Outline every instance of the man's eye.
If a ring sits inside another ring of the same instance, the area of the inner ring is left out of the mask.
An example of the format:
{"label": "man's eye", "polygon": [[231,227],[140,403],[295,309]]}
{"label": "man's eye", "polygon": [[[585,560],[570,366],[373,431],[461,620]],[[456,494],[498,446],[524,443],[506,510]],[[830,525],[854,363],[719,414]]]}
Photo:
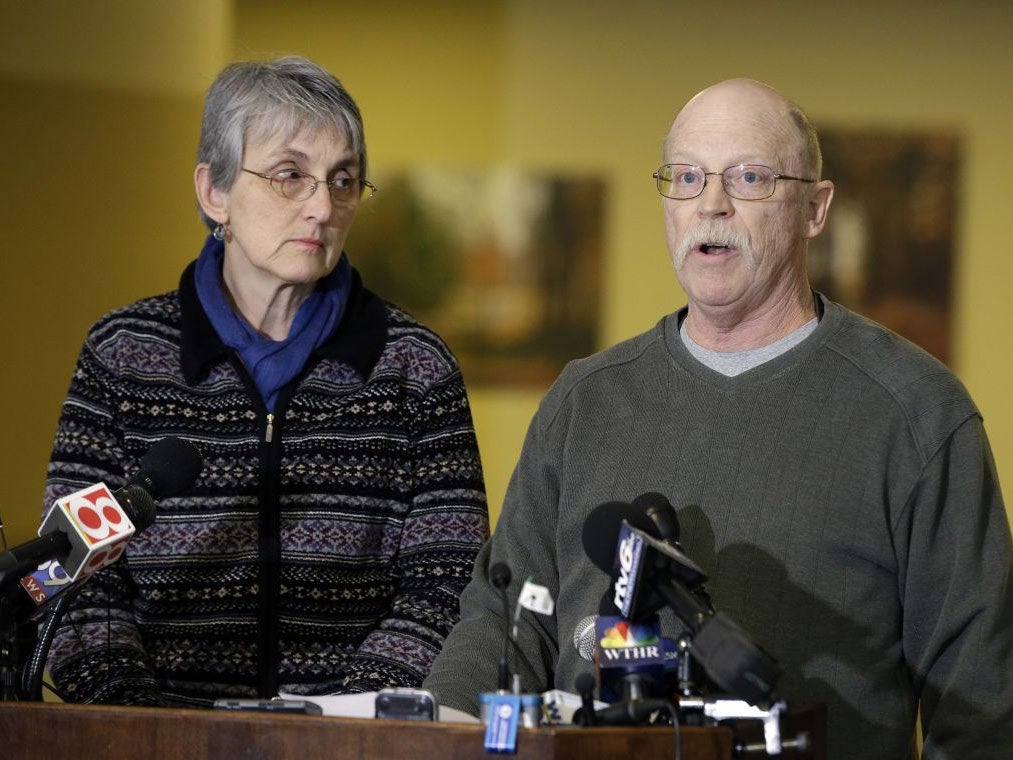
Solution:
{"label": "man's eye", "polygon": [[741,176],[741,181],[742,181],[748,184],[754,184],[761,181],[761,177],[758,172],[752,171],[745,171]]}
{"label": "man's eye", "polygon": [[695,184],[698,180],[697,175],[693,172],[685,171],[677,174],[674,179],[677,184],[684,185],[690,185]]}

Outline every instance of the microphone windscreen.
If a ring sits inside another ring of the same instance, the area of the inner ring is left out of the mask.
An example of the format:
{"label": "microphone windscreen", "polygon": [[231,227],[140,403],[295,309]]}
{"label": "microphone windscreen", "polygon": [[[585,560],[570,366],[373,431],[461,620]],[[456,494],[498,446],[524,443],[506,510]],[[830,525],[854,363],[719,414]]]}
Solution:
{"label": "microphone windscreen", "polygon": [[196,480],[203,467],[203,458],[198,449],[191,443],[179,438],[170,436],[162,439],[152,445],[141,459],[139,471],[128,481],[128,485],[138,485],[148,491],[155,500],[173,496],[190,488]]}
{"label": "microphone windscreen", "polygon": [[680,532],[680,527],[675,509],[664,495],[656,492],[647,492],[635,498],[632,502],[632,506],[643,511],[653,525],[653,530],[649,532],[652,536],[674,544],[678,543]]}
{"label": "microphone windscreen", "polygon": [[581,658],[589,662],[594,662],[595,642],[595,625],[598,615],[588,615],[581,619],[575,627],[573,635],[573,642],[575,647]]}
{"label": "microphone windscreen", "polygon": [[115,492],[114,496],[135,527],[138,532],[144,530],[154,522],[156,515],[156,509],[154,500],[149,492],[141,486],[135,485],[127,485]]}
{"label": "microphone windscreen", "polygon": [[626,503],[617,501],[603,503],[592,510],[585,520],[582,531],[582,542],[586,554],[593,564],[608,573],[612,571],[621,524],[625,520],[632,526],[652,536],[656,535],[656,528],[643,510]]}

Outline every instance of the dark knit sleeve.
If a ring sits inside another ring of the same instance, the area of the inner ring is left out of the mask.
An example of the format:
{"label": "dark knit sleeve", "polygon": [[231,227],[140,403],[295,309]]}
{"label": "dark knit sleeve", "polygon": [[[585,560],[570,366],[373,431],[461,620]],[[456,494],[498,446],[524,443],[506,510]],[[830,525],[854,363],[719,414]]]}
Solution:
{"label": "dark knit sleeve", "polygon": [[398,588],[387,615],[366,637],[346,665],[344,691],[370,691],[391,686],[419,686],[460,614],[459,598],[470,577],[475,558],[489,533],[487,508],[480,460],[469,404],[460,372],[454,362],[448,375],[428,387],[420,401],[411,433],[414,486],[411,508],[405,518],[395,563]]}
{"label": "dark knit sleeve", "polygon": [[1013,600],[1011,536],[992,455],[978,416],[966,421],[929,460],[895,530],[900,567],[898,591],[904,604],[903,646],[911,677],[920,696],[925,759],[1006,757],[1013,746]]}
{"label": "dark knit sleeve", "polygon": [[[124,559],[92,576],[77,592],[54,636],[48,663],[53,681],[66,700],[75,702],[121,704],[158,704],[162,702],[134,621],[130,580]],[[101,481],[114,490],[124,482],[122,434],[116,425],[118,407],[115,373],[99,358],[100,328],[93,329],[81,352],[60,417],[48,470],[45,498],[46,511],[59,497]]]}

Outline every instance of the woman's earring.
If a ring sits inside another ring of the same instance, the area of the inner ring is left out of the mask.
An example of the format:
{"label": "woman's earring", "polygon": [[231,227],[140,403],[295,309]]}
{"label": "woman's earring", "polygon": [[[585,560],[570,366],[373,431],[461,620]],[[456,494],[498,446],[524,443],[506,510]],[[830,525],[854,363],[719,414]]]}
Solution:
{"label": "woman's earring", "polygon": [[215,227],[212,234],[215,239],[219,241],[224,241],[226,234],[226,229],[224,224],[218,223]]}

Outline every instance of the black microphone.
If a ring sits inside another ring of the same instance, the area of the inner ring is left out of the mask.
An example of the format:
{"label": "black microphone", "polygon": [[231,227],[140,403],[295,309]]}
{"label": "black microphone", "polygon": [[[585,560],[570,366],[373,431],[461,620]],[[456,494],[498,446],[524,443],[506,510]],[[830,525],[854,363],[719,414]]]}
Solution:
{"label": "black microphone", "polygon": [[203,456],[193,443],[179,438],[170,436],[159,440],[147,451],[140,461],[138,472],[128,480],[127,485],[137,485],[149,493],[155,501],[174,496],[187,490],[193,485],[203,468]]}
{"label": "black microphone", "polygon": [[510,687],[510,676],[508,660],[508,650],[510,639],[510,624],[509,603],[505,592],[512,578],[511,569],[505,563],[497,562],[491,566],[489,575],[491,583],[500,593],[503,605],[504,627],[504,635],[498,668],[497,689],[504,692],[509,691]]}
{"label": "black microphone", "polygon": [[[708,576],[675,544],[659,542],[655,539],[657,527],[654,521],[643,508],[619,502],[607,502],[593,509],[586,519],[582,531],[582,542],[586,554],[593,564],[611,574],[618,559],[622,526],[624,522],[641,534],[664,546],[666,556],[672,561],[670,570],[691,589],[702,586]],[[656,596],[649,606],[654,608],[645,614],[650,615],[664,605],[664,600]],[[674,535],[678,535],[677,521]]]}
{"label": "black microphone", "polygon": [[[636,497],[632,502],[632,506],[643,511],[644,515],[651,523],[653,530],[646,530],[640,525],[635,525],[650,535],[663,541],[672,547],[685,557],[685,551],[679,542],[680,534],[680,526],[675,508],[664,495],[656,492],[648,492]],[[709,593],[704,584],[706,576],[695,578],[686,574],[684,581],[690,589],[709,609],[713,610],[713,606]]]}
{"label": "black microphone", "polygon": [[656,492],[648,492],[638,496],[631,501],[631,506],[642,511],[653,526],[654,531],[646,531],[653,536],[681,549],[679,543],[680,527],[675,509],[664,495]]}
{"label": "black microphone", "polygon": [[575,711],[572,721],[575,725],[586,726],[595,725],[595,709],[593,695],[596,684],[594,676],[587,672],[579,674],[575,681],[575,687],[581,698],[582,706]]}
{"label": "black microphone", "polygon": [[8,579],[20,578],[22,587],[40,608],[72,585],[79,583],[98,570],[111,564],[119,558],[133,534],[149,527],[155,520],[155,500],[175,495],[188,489],[195,481],[203,466],[203,458],[194,445],[175,437],[167,437],[155,443],[142,457],[138,472],[121,488],[111,493],[101,483],[57,500],[39,529],[40,537],[0,556],[0,587]]}
{"label": "black microphone", "polygon": [[[680,551],[627,522],[619,525],[612,538],[621,546],[618,554],[631,559],[625,569],[623,588],[617,581],[616,605],[628,618],[639,619],[654,614],[663,606],[669,606],[692,633],[691,652],[717,686],[754,704],[769,699],[780,671],[776,661],[751,640],[735,623],[699,600],[689,589],[702,585],[707,576]],[[597,540],[584,544],[591,562],[608,572],[613,567],[607,541]]]}

